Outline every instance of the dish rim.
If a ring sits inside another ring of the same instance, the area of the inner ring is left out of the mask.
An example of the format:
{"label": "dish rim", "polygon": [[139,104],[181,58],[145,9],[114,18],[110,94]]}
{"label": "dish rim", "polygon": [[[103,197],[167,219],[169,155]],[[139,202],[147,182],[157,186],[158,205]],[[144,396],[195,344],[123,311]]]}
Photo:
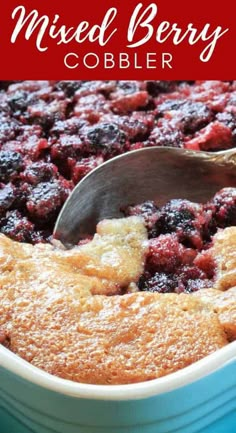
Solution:
{"label": "dish rim", "polygon": [[132,384],[116,385],[100,385],[80,383],[60,378],[44,371],[34,366],[13,353],[8,349],[0,345],[0,366],[10,372],[34,384],[49,390],[72,397],[80,399],[105,400],[120,401],[141,399],[155,396],[172,391],[190,384],[205,377],[229,364],[236,362],[236,340],[198,361],[178,371],[162,377],[149,381]]}

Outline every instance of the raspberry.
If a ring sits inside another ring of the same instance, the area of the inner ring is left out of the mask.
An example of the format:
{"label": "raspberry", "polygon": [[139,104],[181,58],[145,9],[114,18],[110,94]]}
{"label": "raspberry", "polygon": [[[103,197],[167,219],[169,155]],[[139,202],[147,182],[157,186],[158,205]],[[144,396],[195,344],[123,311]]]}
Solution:
{"label": "raspberry", "polygon": [[92,124],[99,122],[103,115],[110,113],[110,103],[102,94],[98,94],[94,95],[90,93],[89,95],[81,97],[77,102],[74,108],[73,112],[75,116],[77,116],[82,120],[86,121]]}
{"label": "raspberry", "polygon": [[193,265],[191,266],[187,265],[180,268],[177,273],[178,287],[176,290],[177,294],[183,291],[189,293],[196,291],[203,288],[211,287],[211,283],[208,279],[206,274],[200,269],[197,267]]}
{"label": "raspberry", "polygon": [[215,262],[209,250],[204,250],[197,254],[197,255],[193,262],[194,265],[201,270],[202,270],[207,277],[208,279],[212,279],[214,277],[215,271]]}
{"label": "raspberry", "polygon": [[149,248],[147,256],[146,264],[146,268],[151,271],[172,273],[183,263],[191,263],[196,255],[195,251],[191,249],[187,248],[180,244],[176,235],[174,234],[165,234],[167,235],[162,235],[149,241]]}
{"label": "raspberry", "polygon": [[149,96],[147,92],[145,83],[140,82],[136,81],[118,81],[117,83],[116,90],[110,94],[112,110],[116,113],[129,113],[132,111],[148,106],[149,100]]}
{"label": "raspberry", "polygon": [[98,157],[96,157],[90,156],[92,157],[84,158],[80,159],[77,163],[75,159],[68,159],[68,164],[71,170],[71,177],[74,183],[75,184],[76,184],[86,175],[92,170],[102,164],[104,160],[103,160],[102,156]]}
{"label": "raspberry", "polygon": [[214,121],[196,133],[195,137],[185,142],[185,146],[187,149],[200,150],[207,150],[205,151],[215,150],[215,151],[227,149],[233,147],[234,139],[233,133],[229,127],[222,123],[218,121]]}

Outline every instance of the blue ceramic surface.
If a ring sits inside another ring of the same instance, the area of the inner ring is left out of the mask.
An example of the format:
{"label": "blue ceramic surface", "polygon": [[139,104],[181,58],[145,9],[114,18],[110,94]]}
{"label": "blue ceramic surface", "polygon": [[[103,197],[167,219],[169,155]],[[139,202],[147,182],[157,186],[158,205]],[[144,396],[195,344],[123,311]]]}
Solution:
{"label": "blue ceramic surface", "polygon": [[4,368],[0,368],[0,433],[137,433],[236,433],[236,362],[234,361],[214,372],[192,383],[168,392],[141,399],[113,400],[89,399],[66,395],[40,386],[28,381]]}

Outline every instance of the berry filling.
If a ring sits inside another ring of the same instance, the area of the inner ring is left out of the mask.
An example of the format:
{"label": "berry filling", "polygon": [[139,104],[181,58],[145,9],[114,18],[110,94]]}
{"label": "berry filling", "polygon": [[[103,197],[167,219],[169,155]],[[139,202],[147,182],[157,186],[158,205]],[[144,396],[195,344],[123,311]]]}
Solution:
{"label": "berry filling", "polygon": [[[52,232],[58,214],[69,193],[84,176],[108,159],[128,151],[153,146],[168,146],[198,150],[216,151],[236,147],[236,86],[234,81],[116,81],[0,81],[0,230],[14,239],[18,239],[15,229],[10,229],[8,212],[14,211],[16,216],[20,212],[23,222],[31,223],[31,230],[24,236],[27,230],[21,231],[21,240],[27,242],[47,241]],[[162,209],[158,209],[150,202],[146,203],[142,212],[149,230],[150,237],[175,233],[180,243],[189,248],[202,248],[202,238],[216,229],[232,223],[235,218],[234,204],[221,204],[221,197],[216,197],[214,203],[203,211],[201,205],[193,205],[189,207],[186,201],[173,200]],[[211,230],[208,230],[210,216],[213,215]],[[140,212],[139,208],[132,212]]]}
{"label": "berry filling", "polygon": [[134,206],[130,206],[123,210],[125,216],[138,215],[142,217],[148,232],[148,248],[144,272],[138,283],[138,290],[163,293],[170,292],[180,293],[182,292],[191,293],[203,288],[212,287],[215,275],[215,264],[209,249],[212,244],[212,236],[221,228],[236,225],[236,188],[225,188],[215,194],[212,200],[203,205],[180,199],[171,200],[160,208],[156,203],[148,201]]}

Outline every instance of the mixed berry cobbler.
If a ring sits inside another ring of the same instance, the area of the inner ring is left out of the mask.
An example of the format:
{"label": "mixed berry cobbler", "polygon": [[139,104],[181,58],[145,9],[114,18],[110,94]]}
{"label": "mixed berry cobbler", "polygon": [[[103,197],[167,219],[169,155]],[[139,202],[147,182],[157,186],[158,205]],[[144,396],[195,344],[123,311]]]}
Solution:
{"label": "mixed berry cobbler", "polygon": [[0,85],[0,231],[15,240],[35,243],[49,240],[57,216],[64,202],[75,185],[90,171],[106,160],[114,156],[131,150],[149,146],[169,146],[199,150],[216,151],[236,147],[236,82],[232,81],[79,81],[34,81],[10,82],[2,81]]}
{"label": "mixed berry cobbler", "polygon": [[0,233],[0,344],[34,365],[60,377],[79,382],[98,384],[127,384],[154,379],[176,371],[193,363],[236,340],[236,188],[227,188],[220,191],[206,204],[193,203],[187,200],[173,199],[161,207],[151,201],[125,209],[126,217],[101,221],[93,238],[68,250],[48,243],[33,244],[14,241]]}
{"label": "mixed berry cobbler", "polygon": [[236,147],[235,130],[236,83],[219,81],[191,82],[82,81],[72,82],[25,81],[14,83],[3,82],[0,94],[0,338],[0,344],[35,366],[59,377],[79,382],[98,384],[128,384],[154,379],[176,371],[193,363],[236,340],[236,188],[223,188],[208,203],[196,203],[177,197],[160,206],[152,201],[123,208],[124,218],[99,221],[95,236],[68,250],[52,240],[52,230],[59,211],[74,185],[90,171],[109,158],[130,150],[148,146],[171,146],[214,151]]}

